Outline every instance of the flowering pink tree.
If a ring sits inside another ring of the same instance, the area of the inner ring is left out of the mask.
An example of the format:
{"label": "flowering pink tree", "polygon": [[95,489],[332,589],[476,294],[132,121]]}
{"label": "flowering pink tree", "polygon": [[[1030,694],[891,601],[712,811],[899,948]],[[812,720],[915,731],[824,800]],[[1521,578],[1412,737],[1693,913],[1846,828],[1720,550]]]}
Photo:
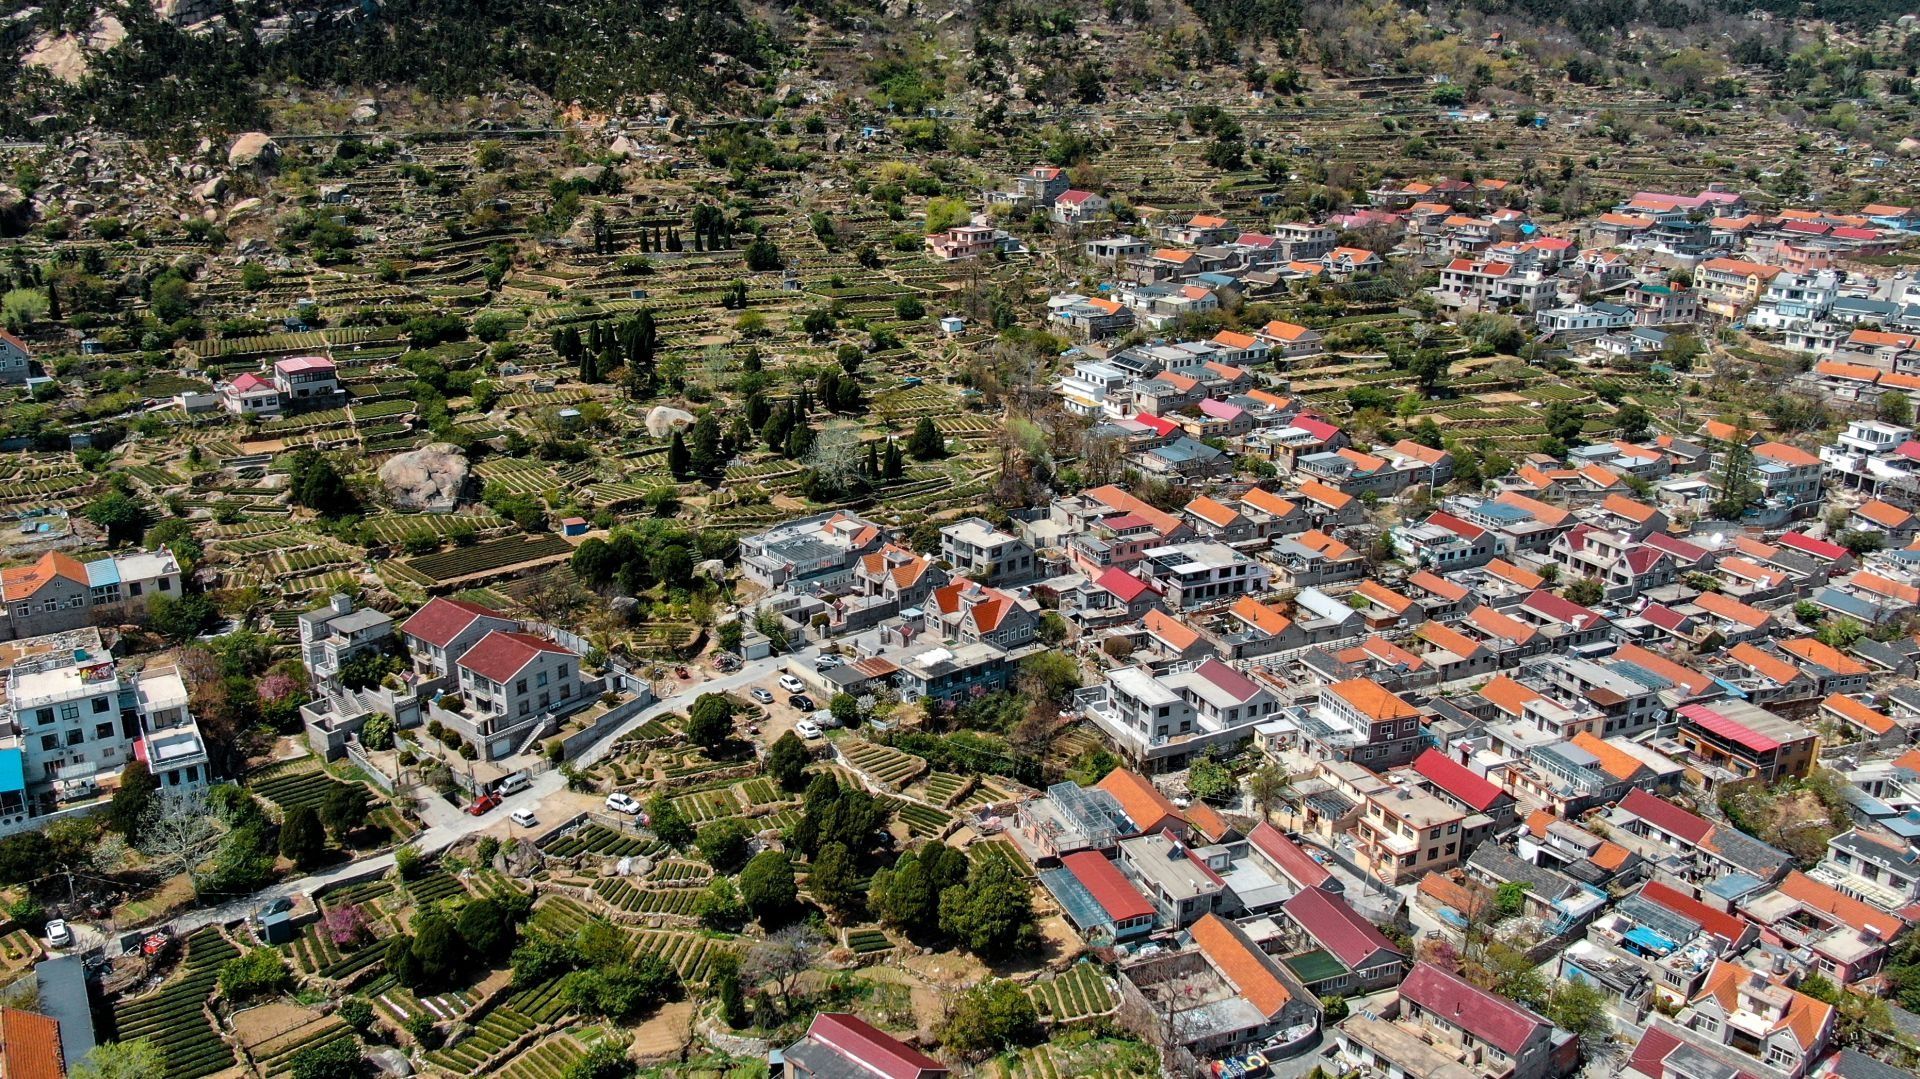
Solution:
{"label": "flowering pink tree", "polygon": [[285,673],[274,673],[268,675],[258,683],[258,694],[261,700],[269,703],[281,701],[299,689],[299,684],[295,679]]}
{"label": "flowering pink tree", "polygon": [[369,934],[369,926],[365,916],[357,905],[348,904],[330,909],[323,919],[323,928],[331,942],[339,947],[350,947],[361,943]]}

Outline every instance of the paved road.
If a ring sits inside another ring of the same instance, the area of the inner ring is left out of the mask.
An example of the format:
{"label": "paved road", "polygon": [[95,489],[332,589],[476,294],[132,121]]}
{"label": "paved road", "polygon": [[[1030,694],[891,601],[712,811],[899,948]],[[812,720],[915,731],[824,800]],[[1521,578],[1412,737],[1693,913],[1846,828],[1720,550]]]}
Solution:
{"label": "paved road", "polygon": [[[419,807],[427,828],[410,843],[424,854],[437,853],[500,821],[508,813],[523,808],[537,810],[542,800],[564,788],[565,778],[556,768],[534,777],[529,788],[504,800],[503,806],[481,817],[471,816],[439,797],[428,797]],[[180,914],[162,923],[181,936],[202,927],[239,921],[274,898],[309,893],[343,879],[363,877],[390,869],[394,863],[393,853],[386,853],[333,867],[316,874],[279,882],[245,897]],[[808,647],[793,653],[747,662],[737,671],[700,683],[644,709],[618,726],[578,757],[574,763],[583,768],[602,759],[620,737],[662,714],[686,711],[701,693],[738,690],[775,674],[790,661],[808,666],[818,650]]]}

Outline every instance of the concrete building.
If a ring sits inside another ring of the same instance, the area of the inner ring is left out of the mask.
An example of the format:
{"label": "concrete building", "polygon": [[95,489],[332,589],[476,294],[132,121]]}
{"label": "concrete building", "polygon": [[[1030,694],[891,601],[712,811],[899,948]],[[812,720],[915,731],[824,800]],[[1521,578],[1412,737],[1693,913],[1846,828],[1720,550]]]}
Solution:
{"label": "concrete building", "polygon": [[1021,584],[1033,576],[1037,568],[1033,549],[1019,538],[996,528],[982,518],[971,517],[940,528],[940,559],[947,563],[953,573],[992,585]]}

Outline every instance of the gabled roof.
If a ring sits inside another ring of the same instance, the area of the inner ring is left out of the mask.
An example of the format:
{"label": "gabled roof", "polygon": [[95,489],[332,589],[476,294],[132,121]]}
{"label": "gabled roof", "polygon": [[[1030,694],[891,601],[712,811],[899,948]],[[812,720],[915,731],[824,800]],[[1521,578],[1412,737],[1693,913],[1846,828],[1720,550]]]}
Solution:
{"label": "gabled roof", "polygon": [[1274,636],[1283,632],[1292,624],[1290,619],[1275,608],[1262,604],[1250,596],[1242,595],[1229,609],[1229,613],[1269,636]]}
{"label": "gabled roof", "polygon": [[1324,948],[1342,961],[1350,970],[1358,971],[1371,964],[1367,962],[1382,951],[1402,955],[1390,940],[1342,899],[1318,888],[1307,888],[1283,903],[1285,911]]}
{"label": "gabled roof", "polygon": [[1143,620],[1143,625],[1147,633],[1178,652],[1184,652],[1200,640],[1200,633],[1177,618],[1155,607],[1147,612]]}
{"label": "gabled roof", "polygon": [[1836,649],[1812,637],[1789,639],[1781,644],[1782,650],[1807,663],[1819,666],[1838,675],[1847,676],[1865,675],[1869,672],[1867,667]]}
{"label": "gabled roof", "polygon": [[1714,827],[1711,823],[1667,801],[1638,788],[1632,788],[1618,805],[1620,809],[1685,842],[1699,844],[1707,839]]}
{"label": "gabled roof", "polygon": [[1465,598],[1470,593],[1470,589],[1440,577],[1428,570],[1423,569],[1410,576],[1406,582],[1409,586],[1423,590],[1449,602],[1457,602]]}
{"label": "gabled roof", "polygon": [[1263,853],[1286,875],[1302,888],[1317,889],[1333,878],[1331,872],[1313,858],[1298,844],[1267,822],[1261,820],[1248,835],[1249,842]]}
{"label": "gabled roof", "polygon": [[1876,735],[1884,735],[1894,730],[1897,725],[1890,717],[1853,698],[1835,692],[1821,702],[1821,707],[1841,719]]}
{"label": "gabled roof", "polygon": [[1398,989],[1402,1000],[1411,1001],[1422,1009],[1461,1027],[1511,1057],[1518,1056],[1530,1040],[1550,1025],[1543,1019],[1503,998],[1475,986],[1443,969],[1423,961],[1415,965]]}
{"label": "gabled roof", "polygon": [[[1784,1015],[1774,1021],[1768,1036],[1784,1030],[1790,1033],[1804,1055],[1822,1046],[1834,1020],[1834,1007],[1782,984],[1776,979],[1766,979],[1791,994]],[[1712,996],[1729,1013],[1749,1011],[1741,1006],[1739,991],[1743,984],[1761,975],[1742,966],[1718,959],[1701,990],[1693,999],[1695,1003]]]}
{"label": "gabled roof", "polygon": [[1061,863],[1099,904],[1109,918],[1116,923],[1154,915],[1154,908],[1113,864],[1106,856],[1096,851],[1082,851],[1062,856]]}
{"label": "gabled roof", "polygon": [[1177,821],[1184,820],[1179,811],[1150,780],[1125,768],[1115,768],[1095,785],[1112,796],[1136,827],[1143,832],[1151,832],[1163,827],[1169,819]]}
{"label": "gabled roof", "polygon": [[1751,930],[1750,924],[1736,916],[1709,906],[1697,899],[1661,882],[1651,881],[1644,886],[1639,894],[1643,899],[1681,915],[1698,924],[1707,932],[1719,937],[1731,945],[1739,943]]}
{"label": "gabled roof", "polygon": [[1545,699],[1543,694],[1502,673],[1478,689],[1478,695],[1491,702],[1504,713],[1516,717],[1521,715],[1525,705],[1531,701]]}
{"label": "gabled roof", "polygon": [[447,647],[476,620],[482,618],[508,619],[504,614],[465,600],[435,597],[409,617],[401,626],[401,632],[440,648]]}
{"label": "gabled roof", "polygon": [[497,683],[503,683],[510,680],[542,653],[573,655],[570,651],[551,640],[527,633],[492,630],[480,639],[458,662],[459,666]]}
{"label": "gabled roof", "polygon": [[1511,801],[1511,796],[1491,782],[1433,748],[1429,748],[1412,762],[1412,769],[1441,790],[1478,811],[1485,812],[1497,804],[1504,797]]}
{"label": "gabled roof", "polygon": [[1570,740],[1572,744],[1592,754],[1597,760],[1602,770],[1617,780],[1630,781],[1644,769],[1645,765],[1636,757],[1612,745],[1605,740],[1587,731],[1581,731]]}
{"label": "gabled roof", "polygon": [[806,1033],[806,1039],[826,1047],[863,1070],[885,1079],[916,1079],[929,1073],[946,1074],[948,1070],[945,1065],[880,1030],[854,1014],[821,1012],[814,1017]]}
{"label": "gabled roof", "polygon": [[0,571],[0,594],[8,601],[29,597],[57,578],[83,586],[89,585],[89,577],[84,564],[71,556],[58,551],[45,553],[29,566],[8,568]]}
{"label": "gabled roof", "polygon": [[12,1007],[0,1008],[0,1068],[8,1079],[62,1079],[66,1075],[59,1022],[52,1017]]}
{"label": "gabled roof", "polygon": [[1371,679],[1357,678],[1334,683],[1324,690],[1345,701],[1363,716],[1375,721],[1387,721],[1418,717],[1420,713],[1414,707]]}
{"label": "gabled roof", "polygon": [[1829,886],[1813,880],[1798,870],[1792,870],[1778,886],[1778,891],[1808,907],[1824,912],[1839,922],[1857,931],[1871,929],[1883,941],[1893,941],[1909,924],[1906,918],[1881,911],[1861,901],[1848,896]]}
{"label": "gabled roof", "polygon": [[1293,995],[1277,972],[1276,962],[1255,946],[1239,927],[1215,914],[1209,913],[1204,915],[1189,928],[1196,944],[1224,978],[1240,991],[1243,998],[1254,1006],[1263,1017],[1270,1019],[1278,1015],[1292,999]]}
{"label": "gabled roof", "polygon": [[1130,603],[1146,592],[1154,591],[1151,586],[1117,566],[1109,568],[1094,582],[1096,586],[1110,592],[1124,602]]}

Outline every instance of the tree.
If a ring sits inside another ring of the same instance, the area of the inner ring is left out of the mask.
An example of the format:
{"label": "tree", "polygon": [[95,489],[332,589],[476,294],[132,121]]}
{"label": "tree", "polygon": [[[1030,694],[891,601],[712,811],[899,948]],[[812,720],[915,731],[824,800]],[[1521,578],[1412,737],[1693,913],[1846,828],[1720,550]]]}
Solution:
{"label": "tree", "polygon": [[105,531],[108,544],[113,545],[136,543],[144,534],[150,522],[149,514],[143,505],[125,494],[116,491],[96,499],[87,506],[85,514],[88,520]]}
{"label": "tree", "polygon": [[860,717],[858,700],[849,693],[839,692],[829,699],[828,709],[834,720],[844,727],[855,727],[859,725]]}
{"label": "tree", "polygon": [[1495,891],[1494,911],[1501,919],[1517,916],[1524,911],[1527,891],[1529,887],[1528,882],[1518,881],[1510,881],[1500,884]]}
{"label": "tree", "polygon": [[585,1055],[568,1066],[564,1074],[564,1079],[629,1079],[637,1073],[637,1067],[628,1055],[624,1044],[610,1041],[602,1041],[590,1050]]}
{"label": "tree", "polygon": [[844,844],[832,843],[825,846],[811,864],[808,877],[809,890],[815,899],[833,910],[844,913],[856,913],[862,908],[865,894],[855,858]]}
{"label": "tree", "polygon": [[741,980],[748,985],[772,984],[779,995],[783,1011],[790,1005],[792,993],[806,973],[812,969],[821,947],[821,942],[812,929],[803,923],[777,930],[750,949],[740,969]]}
{"label": "tree", "polygon": [[627,963],[606,964],[575,975],[568,986],[567,999],[576,1010],[621,1022],[630,1021],[679,992],[680,982],[676,970],[658,955],[646,955]]}
{"label": "tree", "polygon": [[709,824],[700,830],[697,845],[702,855],[714,869],[722,873],[737,872],[747,861],[749,833],[747,828],[740,820],[728,818]]}
{"label": "tree", "polygon": [[954,197],[939,196],[929,199],[926,205],[926,232],[930,234],[943,232],[957,225],[966,223],[971,217],[970,209],[964,200]]}
{"label": "tree", "polygon": [[166,1062],[163,1050],[145,1037],[126,1041],[96,1043],[68,1073],[70,1079],[149,1079],[166,1073]]}
{"label": "tree", "polygon": [[954,1050],[975,1058],[1038,1042],[1042,1033],[1037,1012],[1029,994],[1019,984],[1007,979],[992,979],[969,989],[954,1004],[941,1031],[941,1041]]}
{"label": "tree", "polygon": [[1590,606],[1601,601],[1605,594],[1605,587],[1597,578],[1585,577],[1568,584],[1563,591],[1563,596],[1571,602],[1585,606]]}
{"label": "tree", "polygon": [[750,912],[765,925],[779,924],[792,914],[798,902],[798,891],[791,859],[784,852],[764,851],[751,859],[740,874],[739,881],[741,896]]}
{"label": "tree", "polygon": [[516,941],[518,931],[516,912],[509,903],[496,898],[483,898],[471,901],[461,908],[456,924],[460,939],[475,953],[490,960],[503,957],[511,952]]}
{"label": "tree", "polygon": [[358,783],[334,784],[322,801],[319,811],[321,820],[336,840],[366,826],[370,813],[370,796],[365,786]]}
{"label": "tree", "polygon": [[730,699],[723,694],[704,693],[697,698],[690,710],[685,732],[690,741],[704,749],[713,750],[726,743],[732,735],[734,707]]}
{"label": "tree", "polygon": [[1758,490],[1753,478],[1753,459],[1751,447],[1747,443],[1747,432],[1737,429],[1733,438],[1720,445],[1723,461],[1718,479],[1719,497],[1709,508],[1715,516],[1728,520],[1738,520]]}
{"label": "tree", "polygon": [[1902,393],[1886,393],[1879,398],[1877,409],[1879,418],[1889,423],[1905,426],[1913,423],[1914,409],[1910,398]]}
{"label": "tree", "polygon": [[801,789],[805,782],[806,769],[811,760],[811,756],[804,743],[792,731],[788,731],[773,743],[762,763],[763,772],[774,780],[783,790],[792,791]]}
{"label": "tree", "polygon": [[1649,432],[1652,418],[1645,408],[1637,404],[1630,403],[1621,407],[1615,414],[1615,421],[1624,440],[1635,442],[1645,438]]}
{"label": "tree", "polygon": [[683,849],[694,840],[693,828],[679,809],[670,801],[664,788],[655,792],[650,798],[647,805],[649,827],[660,840],[677,849]]}
{"label": "tree", "polygon": [[963,853],[936,841],[927,844],[918,850],[902,853],[892,867],[876,873],[870,886],[868,902],[870,909],[888,924],[923,940],[937,936],[940,931],[940,899],[947,889],[965,884],[968,873],[968,861]]}
{"label": "tree", "polygon": [[718,931],[730,931],[737,930],[746,917],[746,907],[735,884],[729,877],[716,875],[695,903],[694,914],[706,928]]}
{"label": "tree", "polygon": [[293,455],[291,463],[290,497],[294,503],[312,510],[324,517],[345,516],[359,511],[358,499],[330,458],[314,450],[303,450]]}
{"label": "tree", "polygon": [[1592,983],[1579,977],[1556,985],[1550,995],[1544,1013],[1555,1025],[1576,1035],[1589,1055],[1610,1035],[1612,1027],[1608,1009],[1609,999],[1607,994]]}
{"label": "tree", "polygon": [[292,976],[280,953],[270,946],[252,949],[221,964],[217,978],[221,992],[229,1002],[237,1002],[282,991],[292,984]]}
{"label": "tree", "polygon": [[335,1039],[300,1049],[290,1059],[292,1079],[355,1079],[361,1069],[362,1055],[356,1039],[349,1037]]}
{"label": "tree", "polygon": [[689,477],[692,471],[691,456],[685,442],[681,431],[675,430],[671,437],[667,458],[669,472],[677,479],[683,480]]}
{"label": "tree", "polygon": [[965,885],[950,887],[939,897],[939,928],[969,950],[988,960],[1000,959],[1032,946],[1037,940],[1030,890],[1004,863],[984,862],[974,866]]}
{"label": "tree", "polygon": [[1248,779],[1248,791],[1254,803],[1261,807],[1263,819],[1270,818],[1274,806],[1288,797],[1293,790],[1291,780],[1283,768],[1276,763],[1268,763],[1255,771]]}
{"label": "tree", "polygon": [[120,786],[113,797],[109,813],[109,825],[124,836],[133,836],[136,830],[147,817],[155,802],[155,795],[159,788],[159,784],[144,761],[134,760],[122,770]]}
{"label": "tree", "polygon": [[1451,362],[1447,354],[1439,349],[1421,349],[1408,362],[1408,372],[1412,376],[1421,395],[1431,397],[1447,373]]}
{"label": "tree", "polygon": [[469,969],[475,958],[460,935],[456,923],[445,915],[436,912],[416,917],[409,951],[417,978],[415,985],[440,986],[454,983]]}
{"label": "tree", "polygon": [[1238,784],[1232,772],[1210,754],[1203,754],[1192,763],[1189,776],[1189,788],[1193,795],[1206,801],[1222,801],[1236,792]]}
{"label": "tree", "polygon": [[931,417],[923,416],[917,421],[914,431],[907,444],[907,453],[919,460],[931,460],[945,456],[945,442]]}
{"label": "tree", "polygon": [[312,805],[303,805],[292,810],[282,828],[280,836],[280,853],[302,869],[308,869],[321,863],[326,857],[326,835],[318,814]]}

